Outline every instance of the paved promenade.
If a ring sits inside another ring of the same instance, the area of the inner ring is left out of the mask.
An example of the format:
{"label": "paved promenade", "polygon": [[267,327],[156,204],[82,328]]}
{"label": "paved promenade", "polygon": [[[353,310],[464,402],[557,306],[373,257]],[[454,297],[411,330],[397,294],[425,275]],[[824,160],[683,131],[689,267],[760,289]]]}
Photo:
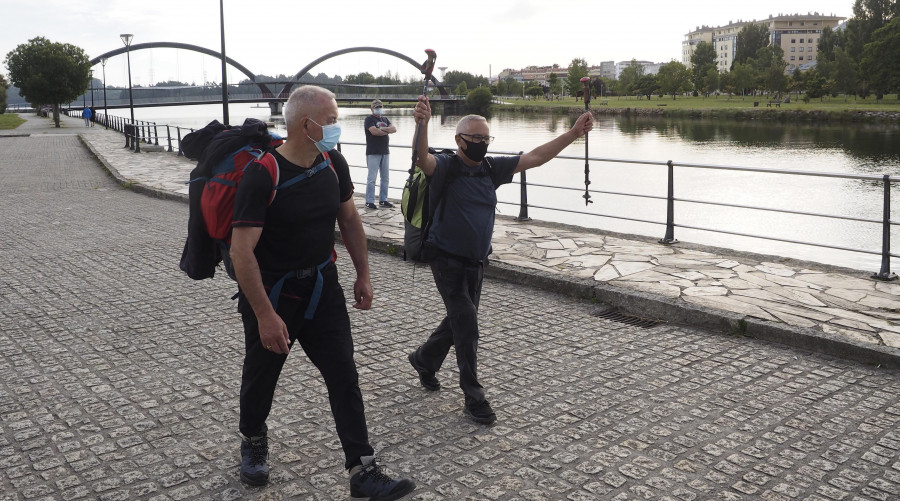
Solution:
{"label": "paved promenade", "polygon": [[[427,268],[412,266],[388,252],[371,252],[375,309],[351,314],[373,445],[390,470],[412,476],[420,486],[410,500],[760,499],[771,500],[900,499],[900,375],[898,361],[898,285],[870,281],[867,273],[726,254],[691,246],[662,247],[651,240],[500,220],[495,237],[495,258],[483,297],[480,371],[499,418],[493,427],[474,426],[462,416],[462,397],[451,360],[439,375],[445,387],[436,394],[422,391],[405,358],[439,320],[443,309]],[[65,117],[63,129],[52,129],[49,120],[28,116],[28,124],[0,136],[0,254],[5,258],[0,277],[0,500],[347,499],[347,481],[322,382],[299,351],[286,366],[271,419],[273,480],[266,488],[247,488],[238,481],[237,397],[242,349],[240,322],[229,299],[236,287],[226,277],[194,283],[177,270],[188,210],[179,198],[191,164],[168,153],[130,153],[120,135]],[[388,251],[401,239],[398,211],[362,211],[373,247]],[[597,316],[607,306],[665,322],[649,328]],[[342,248],[338,262],[344,284],[352,281],[352,267]],[[109,168],[126,184],[107,176]]]}

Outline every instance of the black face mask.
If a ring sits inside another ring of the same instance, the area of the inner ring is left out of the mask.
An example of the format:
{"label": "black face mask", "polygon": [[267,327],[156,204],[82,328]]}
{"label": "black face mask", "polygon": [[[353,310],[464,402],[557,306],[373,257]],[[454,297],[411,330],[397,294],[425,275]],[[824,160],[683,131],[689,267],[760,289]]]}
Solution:
{"label": "black face mask", "polygon": [[464,151],[466,157],[475,162],[482,162],[486,154],[488,147],[488,143],[485,142],[475,143],[462,138],[467,147]]}

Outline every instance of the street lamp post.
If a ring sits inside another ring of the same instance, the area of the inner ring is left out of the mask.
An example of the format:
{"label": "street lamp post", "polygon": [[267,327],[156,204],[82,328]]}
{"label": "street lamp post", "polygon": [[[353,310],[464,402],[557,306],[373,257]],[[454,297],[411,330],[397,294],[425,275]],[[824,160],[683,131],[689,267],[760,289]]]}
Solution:
{"label": "street lamp post", "polygon": [[108,58],[103,57],[105,58],[101,58],[101,62],[103,78],[103,88],[104,110],[104,127],[108,129],[108,120],[107,99],[106,95],[105,72],[105,66]]}
{"label": "street lamp post", "polygon": [[224,20],[224,13],[223,0],[220,0],[220,21],[221,43],[221,56],[222,78],[222,90],[223,112],[223,122],[225,126],[229,126],[228,94],[226,72],[226,58],[225,43]]}
{"label": "street lamp post", "polygon": [[[135,124],[133,99],[131,75],[130,64],[130,45],[133,38],[133,34],[120,34],[120,37],[126,48],[128,75],[129,105],[130,103],[130,114],[132,130],[134,131]],[[133,140],[134,144],[134,151],[139,152],[140,150],[139,143],[136,137],[137,135],[135,131]]]}
{"label": "street lamp post", "polygon": [[121,34],[120,37],[126,47],[128,75],[129,102],[130,106],[130,115],[132,124],[134,124],[134,113],[133,100],[132,87],[130,63],[130,48],[131,42],[133,38],[133,34]]}

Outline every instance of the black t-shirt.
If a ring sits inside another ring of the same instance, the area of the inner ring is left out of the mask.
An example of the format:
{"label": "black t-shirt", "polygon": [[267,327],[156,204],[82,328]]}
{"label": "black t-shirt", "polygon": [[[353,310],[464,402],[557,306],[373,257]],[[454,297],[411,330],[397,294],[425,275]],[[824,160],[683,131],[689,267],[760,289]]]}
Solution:
{"label": "black t-shirt", "polygon": [[365,136],[367,142],[366,155],[385,155],[389,154],[389,136],[375,136],[368,129],[373,126],[382,127],[390,126],[391,122],[384,116],[377,117],[373,115],[370,115],[365,118],[364,125]]}
{"label": "black t-shirt", "polygon": [[[468,167],[460,161],[454,162],[449,154],[437,154],[435,170],[429,181],[429,189],[431,193],[445,192],[438,203],[436,196],[429,198],[432,204],[437,203],[432,209],[435,214],[427,241],[447,253],[474,260],[482,260],[490,254],[497,201],[496,188],[510,182],[519,161],[520,156],[488,156],[480,166]],[[489,163],[492,167],[489,171],[483,163]],[[458,173],[451,173],[451,169],[459,169]],[[450,177],[454,179],[447,184]]]}
{"label": "black t-shirt", "polygon": [[[273,182],[266,168],[257,163],[252,164],[242,178],[236,194],[232,227],[263,227],[262,233],[254,252],[262,272],[264,284],[270,285],[288,271],[318,266],[333,254],[335,224],[340,204],[350,199],[354,192],[347,162],[340,152],[333,150],[328,152],[334,169],[327,167],[314,175],[283,190],[278,190],[272,204],[268,206]],[[280,168],[280,184],[310,169],[298,166],[288,161],[275,150],[274,155]],[[315,159],[314,166],[324,161],[324,157],[320,155]]]}

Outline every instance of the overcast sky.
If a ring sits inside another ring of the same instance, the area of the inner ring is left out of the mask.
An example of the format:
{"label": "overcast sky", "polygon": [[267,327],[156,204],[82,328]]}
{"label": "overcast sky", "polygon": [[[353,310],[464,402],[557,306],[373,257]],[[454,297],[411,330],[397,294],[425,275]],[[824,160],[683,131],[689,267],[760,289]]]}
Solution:
{"label": "overcast sky", "polygon": [[[740,20],[764,19],[771,15],[818,12],[850,18],[854,0],[759,0],[748,2],[697,0],[688,3],[669,0],[620,1],[572,0],[460,0],[456,1],[362,0],[288,0],[272,2],[240,0],[224,0],[226,54],[256,74],[292,75],[323,54],[351,47],[376,46],[399,52],[417,61],[424,61],[427,47],[437,52],[437,67],[483,75],[533,65],[568,65],[573,58],[584,58],[589,65],[633,59],[661,62],[680,60],[683,35],[701,25],[717,26]],[[134,33],[133,43],[180,42],[220,50],[219,0],[42,0],[35,2],[0,0],[3,28],[0,32],[0,72],[8,71],[2,62],[9,51],[37,36],[82,47],[91,58],[122,46],[119,33]],[[155,49],[132,52],[132,76],[134,85],[146,85],[171,79],[186,82],[221,81],[221,67],[214,59],[185,50]],[[411,65],[390,56],[370,53],[350,53],[319,64],[311,73],[348,75],[366,71],[377,76],[390,72],[403,78],[420,75]],[[110,59],[106,67],[107,84],[124,85],[127,81],[124,56]],[[229,83],[244,78],[238,71],[228,70]],[[101,78],[101,66],[95,66],[95,77]]]}

